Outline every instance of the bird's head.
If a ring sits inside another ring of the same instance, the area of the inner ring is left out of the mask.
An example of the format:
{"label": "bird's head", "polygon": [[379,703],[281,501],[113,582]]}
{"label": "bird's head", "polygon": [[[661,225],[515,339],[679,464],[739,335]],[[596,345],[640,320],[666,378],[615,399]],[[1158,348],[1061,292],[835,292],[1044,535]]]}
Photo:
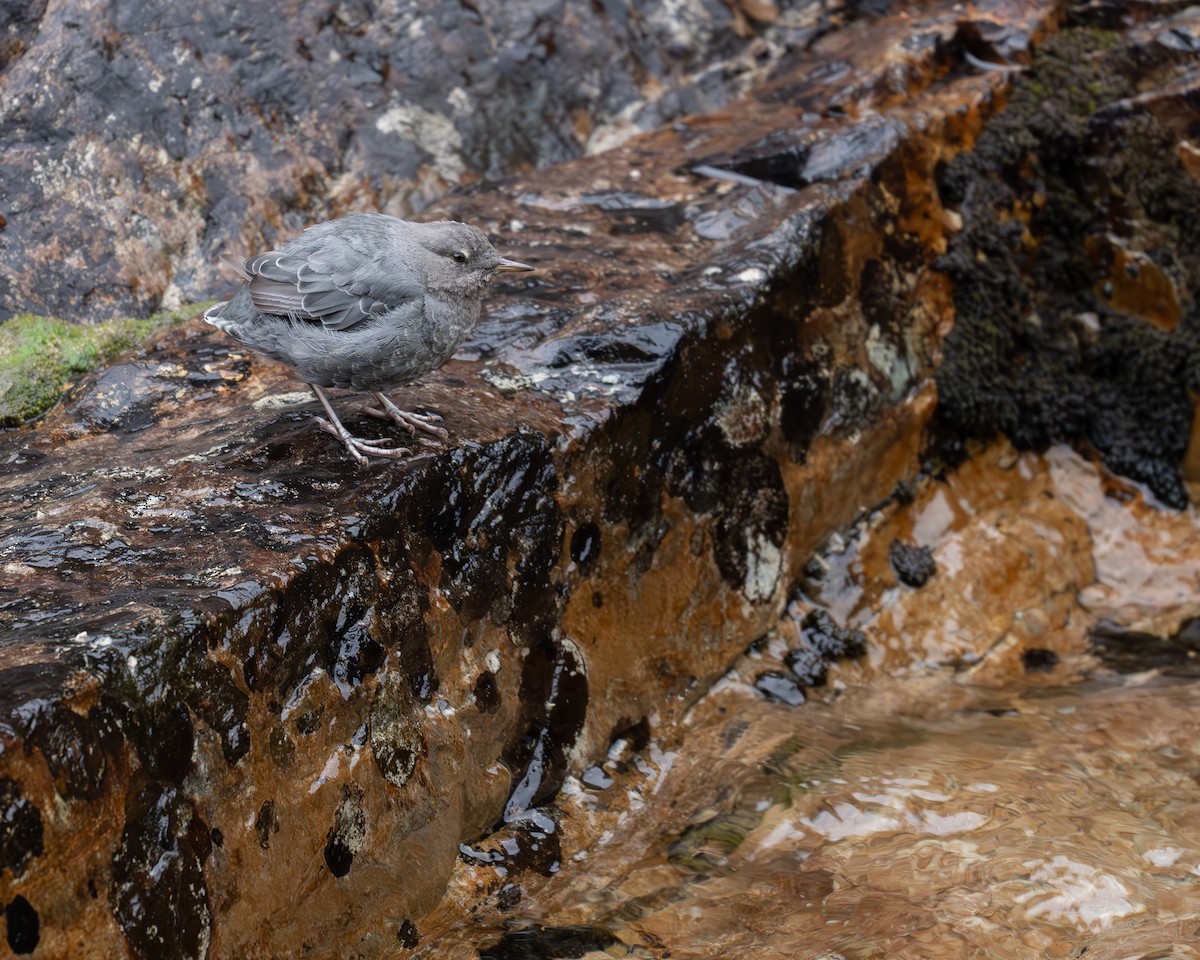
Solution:
{"label": "bird's head", "polygon": [[482,231],[474,226],[452,221],[440,221],[423,224],[418,239],[420,246],[427,252],[425,268],[427,287],[434,291],[468,297],[481,296],[485,287],[497,273],[534,270],[529,265],[501,257]]}

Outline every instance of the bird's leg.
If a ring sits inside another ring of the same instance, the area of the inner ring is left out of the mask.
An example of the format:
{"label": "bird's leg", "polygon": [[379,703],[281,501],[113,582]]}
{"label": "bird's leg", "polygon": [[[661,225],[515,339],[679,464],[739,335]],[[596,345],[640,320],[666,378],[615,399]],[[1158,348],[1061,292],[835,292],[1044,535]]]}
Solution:
{"label": "bird's leg", "polygon": [[396,458],[410,455],[412,451],[408,448],[383,446],[379,444],[390,441],[375,442],[353,436],[344,426],[336,414],[329,400],[322,389],[314,384],[309,384],[329,418],[317,417],[315,421],[319,428],[338,438],[344,445],[351,456],[361,464],[367,465],[369,456],[391,457]]}
{"label": "bird's leg", "polygon": [[420,414],[401,410],[382,392],[375,392],[375,396],[381,405],[379,409],[364,405],[362,412],[367,415],[392,421],[415,435],[419,430],[441,439],[448,439],[449,432],[436,424],[443,418],[433,413]]}

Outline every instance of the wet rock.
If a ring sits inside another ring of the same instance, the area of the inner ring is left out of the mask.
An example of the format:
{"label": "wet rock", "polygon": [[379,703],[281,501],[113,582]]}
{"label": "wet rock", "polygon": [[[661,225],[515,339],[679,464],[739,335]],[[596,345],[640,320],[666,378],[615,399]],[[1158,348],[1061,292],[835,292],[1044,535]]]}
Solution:
{"label": "wet rock", "polygon": [[605,790],[613,784],[613,778],[606,773],[602,767],[597,766],[593,766],[584,771],[580,778],[581,782],[591,788],[598,790]]}
{"label": "wet rock", "polygon": [[522,705],[521,718],[522,733],[509,744],[506,760],[510,768],[523,773],[515,785],[505,812],[507,820],[557,793],[566,774],[570,753],[575,747],[587,714],[589,691],[586,669],[573,647],[545,640],[526,657],[518,698]]}
{"label": "wet rock", "polygon": [[126,804],[126,821],[119,848],[113,853],[111,898],[114,915],[135,958],[203,958],[207,953],[211,936],[212,915],[204,870],[211,851],[211,836],[192,804],[175,788],[149,783],[130,791]]}
{"label": "wet rock", "polygon": [[768,601],[779,586],[783,571],[782,549],[788,525],[788,496],[777,462],[766,457],[746,458],[734,460],[728,487],[745,493],[721,505],[714,546],[715,559],[722,573],[735,588],[743,591],[750,600],[760,602]]}
{"label": "wet rock", "polygon": [[600,927],[577,926],[555,927],[532,925],[511,930],[495,943],[480,948],[480,960],[530,960],[550,956],[566,958],[579,958],[596,951],[604,951],[618,942],[610,932]]}
{"label": "wet rock", "polygon": [[777,671],[767,671],[762,673],[755,679],[754,686],[768,698],[792,706],[797,706],[805,702],[805,696],[802,689],[795,679]]}
{"label": "wet rock", "polygon": [[[396,399],[443,413],[452,441],[426,444],[412,460],[357,470],[310,423],[317,407],[285,369],[244,353],[197,321],[161,334],[120,373],[97,371],[39,424],[1,436],[0,622],[9,640],[0,685],[3,716],[66,717],[57,729],[0,725],[0,770],[45,816],[38,875],[63,890],[96,888],[96,898],[35,899],[44,943],[86,931],[102,957],[124,938],[141,955],[300,953],[314,928],[368,956],[394,950],[399,916],[423,931],[465,844],[492,855],[497,826],[521,853],[476,864],[490,892],[515,906],[525,881],[503,885],[497,865],[539,877],[562,867],[559,832],[542,828],[543,805],[621,739],[655,754],[651,734],[678,719],[747,646],[777,625],[787,596],[817,546],[918,472],[922,432],[936,401],[929,382],[951,314],[947,283],[929,269],[952,225],[933,188],[938,159],[977,136],[998,79],[947,67],[930,36],[953,35],[962,9],[950,2],[923,9],[919,28],[906,10],[767,55],[778,70],[725,111],[663,127],[611,150],[449,196],[426,213],[477,222],[510,239],[507,251],[550,268],[497,287],[486,316],[456,359]],[[391,14],[311,10],[278,31],[303,31],[317,72],[379,73],[379,115],[354,112],[352,137],[322,128],[305,141],[340,178],[336,190],[303,152],[275,147],[345,85],[320,91],[296,80],[291,45],[272,46],[260,13],[242,11],[214,32],[206,11],[177,20],[161,89],[225,104],[212,110],[245,126],[233,150],[205,124],[187,128],[173,98],[161,120],[196,166],[203,204],[166,192],[182,239],[163,248],[133,305],[193,282],[172,265],[209,259],[227,228],[254,246],[301,224],[279,211],[426,203],[458,147],[409,163],[414,136],[436,152],[441,100],[414,101],[424,73],[400,70],[404,50],[444,75],[446,58],[484,43],[483,27],[522,22],[533,76],[557,21],[522,5],[425,17],[421,39],[405,35],[386,64],[367,49],[397,39]],[[694,164],[798,142],[825,172],[798,188],[701,172]],[[861,639],[832,615],[799,616],[787,645],[825,660],[861,653]],[[496,144],[479,166],[504,171],[516,124],[492,139],[494,114],[476,109],[449,124],[470,144]],[[142,90],[141,50],[164,52],[165,34],[110,36],[112,59]],[[1051,4],[996,8],[1020,47],[1057,20]],[[692,63],[694,35],[667,30],[678,51],[645,41],[652,62]],[[526,70],[500,30],[477,70]],[[223,97],[199,73],[211,60],[250,90]],[[665,116],[729,93],[716,68],[711,93],[661,104]],[[90,873],[50,851],[82,848],[111,870]],[[103,312],[126,293],[98,287],[76,313]],[[70,301],[60,257],[38,288]],[[818,682],[817,664],[795,658],[789,683]],[[604,3],[570,15],[583,24],[621,14]],[[328,871],[318,890],[298,894],[290,878]],[[682,90],[688,75],[671,66],[652,84]],[[715,22],[733,22],[724,3],[693,7]],[[667,21],[630,19],[620,30],[661,32]],[[170,863],[169,887],[153,888],[150,863]],[[78,254],[90,277],[101,248],[93,243]],[[138,163],[169,168],[175,161],[148,150]],[[405,877],[388,898],[377,897],[382,877]],[[860,136],[848,101],[873,118]],[[778,30],[803,30],[781,5]],[[245,169],[269,142],[272,164]],[[575,56],[574,38],[544,57]],[[16,106],[35,120],[43,107],[21,99]],[[138,380],[127,402],[110,386]],[[18,894],[6,872],[0,902]]]}
{"label": "wet rock", "polygon": [[136,431],[152,426],[156,419],[155,410],[164,399],[176,391],[187,387],[187,372],[178,366],[147,361],[133,361],[108,368],[92,381],[86,394],[73,404],[74,414],[90,428],[100,430],[118,429]]}
{"label": "wet rock", "polygon": [[909,544],[897,539],[889,546],[889,560],[898,579],[907,586],[918,588],[924,586],[936,572],[937,566],[930,549]]}

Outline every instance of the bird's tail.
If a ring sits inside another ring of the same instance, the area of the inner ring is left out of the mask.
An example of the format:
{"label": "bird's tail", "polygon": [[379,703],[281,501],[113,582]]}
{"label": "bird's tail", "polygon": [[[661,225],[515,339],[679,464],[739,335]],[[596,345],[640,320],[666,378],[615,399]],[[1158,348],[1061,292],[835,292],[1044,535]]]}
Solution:
{"label": "bird's tail", "polygon": [[[205,321],[230,335],[236,335],[237,320],[225,315],[225,311],[230,307],[232,301],[225,301],[216,304],[203,313]],[[251,275],[242,264],[222,254],[221,259],[223,263],[237,273],[240,279],[247,281],[251,280]]]}
{"label": "bird's tail", "polygon": [[230,305],[230,301],[225,301],[216,304],[204,312],[204,320],[208,323],[228,334],[233,335],[236,324],[233,320],[224,316],[223,311]]}

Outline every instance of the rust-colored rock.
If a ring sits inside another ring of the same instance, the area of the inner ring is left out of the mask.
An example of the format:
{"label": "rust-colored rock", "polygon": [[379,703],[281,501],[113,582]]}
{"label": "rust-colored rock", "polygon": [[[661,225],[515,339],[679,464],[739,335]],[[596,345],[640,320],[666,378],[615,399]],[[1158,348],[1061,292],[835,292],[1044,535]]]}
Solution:
{"label": "rust-colored rock", "polygon": [[[933,4],[832,31],[784,59],[766,84],[724,109],[643,135],[610,152],[453,197],[429,211],[479,223],[542,272],[502,288],[459,357],[397,400],[439,410],[456,440],[409,462],[358,470],[310,422],[313,407],[284,369],[254,358],[197,321],[162,336],[144,353],[86,379],[42,424],[0,438],[3,492],[0,798],[9,824],[0,897],[45,956],[374,956],[419,943],[460,857],[543,874],[559,869],[561,838],[540,805],[617,741],[641,741],[677,720],[753,639],[773,629],[814,551],[920,471],[924,431],[938,401],[931,380],[952,315],[949,283],[930,267],[965,218],[942,207],[938,174],[999,105],[1008,76],[972,63],[1019,59],[1059,15],[1053,4],[996,2],[965,24],[960,5]],[[1005,609],[965,610],[1013,637],[1014,664],[1045,666],[1032,627]],[[951,558],[934,550],[938,573],[910,595],[916,617],[923,598],[954,586]],[[515,825],[517,854],[475,843],[505,819]],[[1005,522],[1010,546],[1036,532],[1017,516]],[[496,878],[484,892],[520,896]],[[740,5],[753,20],[769,5]]]}

